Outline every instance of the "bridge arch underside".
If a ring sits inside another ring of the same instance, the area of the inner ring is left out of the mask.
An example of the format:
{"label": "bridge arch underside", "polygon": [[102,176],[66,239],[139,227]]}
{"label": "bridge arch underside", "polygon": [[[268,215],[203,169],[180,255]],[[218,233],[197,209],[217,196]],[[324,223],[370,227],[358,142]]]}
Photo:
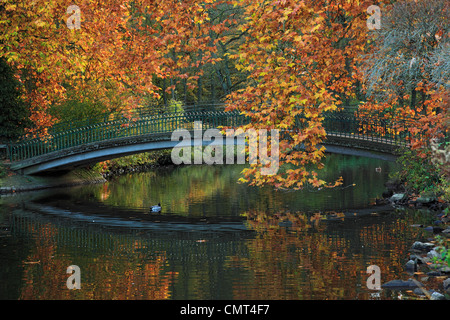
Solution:
{"label": "bridge arch underside", "polygon": [[[18,162],[12,164],[11,169],[26,175],[40,174],[72,170],[76,168],[91,165],[99,162],[129,155],[164,149],[171,149],[177,146],[179,147],[198,146],[201,144],[204,146],[212,145],[244,145],[244,140],[235,138],[232,142],[226,139],[209,141],[192,139],[185,141],[171,141],[171,134],[154,134],[146,136],[120,138],[112,140],[90,143],[50,153],[40,156]],[[334,136],[330,134],[323,145],[326,149],[326,153],[334,153],[366,157],[379,159],[387,161],[395,161],[396,157],[393,152],[399,147],[387,143],[373,142],[363,140],[358,143],[354,138],[346,139],[342,137]],[[226,149],[222,152],[226,155]]]}

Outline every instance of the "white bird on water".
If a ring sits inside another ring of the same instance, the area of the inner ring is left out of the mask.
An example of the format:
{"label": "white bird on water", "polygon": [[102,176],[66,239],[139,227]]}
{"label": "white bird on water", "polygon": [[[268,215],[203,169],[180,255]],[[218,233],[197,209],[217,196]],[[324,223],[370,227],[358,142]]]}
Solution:
{"label": "white bird on water", "polygon": [[161,205],[159,202],[158,205],[155,205],[151,207],[151,211],[154,212],[160,212],[161,210]]}

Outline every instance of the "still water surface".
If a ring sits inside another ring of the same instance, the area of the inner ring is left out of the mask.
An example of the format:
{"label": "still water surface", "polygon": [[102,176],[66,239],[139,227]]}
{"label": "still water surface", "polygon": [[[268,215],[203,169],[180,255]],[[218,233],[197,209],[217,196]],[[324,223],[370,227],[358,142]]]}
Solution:
{"label": "still water surface", "polygon": [[[384,183],[395,164],[379,160],[352,156],[328,155],[325,176],[331,180],[343,175],[344,185],[333,190],[282,192],[267,188],[258,189],[236,183],[243,166],[190,166],[162,169],[117,177],[104,184],[35,192],[0,198],[0,298],[5,299],[318,299],[397,299],[397,292],[369,290],[366,285],[368,275],[365,271],[369,265],[379,265],[383,283],[393,279],[409,279],[403,267],[412,243],[425,237],[421,230],[410,226],[416,223],[427,223],[427,215],[417,211],[374,206],[373,202],[384,190]],[[65,271],[70,264],[79,266],[81,273],[81,290],[68,290],[66,283],[69,276]],[[160,201],[162,213],[151,213],[149,208]]]}

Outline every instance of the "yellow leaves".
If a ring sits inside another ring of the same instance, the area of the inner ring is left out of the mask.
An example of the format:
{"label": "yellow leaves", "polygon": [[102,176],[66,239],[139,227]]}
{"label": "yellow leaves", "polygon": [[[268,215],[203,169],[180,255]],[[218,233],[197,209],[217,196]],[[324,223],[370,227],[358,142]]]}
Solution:
{"label": "yellow leaves", "polygon": [[313,33],[321,27],[321,25],[317,24],[311,28],[310,31],[312,33]]}
{"label": "yellow leaves", "polygon": [[322,93],[321,92],[317,92],[313,95],[314,99],[316,99],[317,101],[321,100],[322,96]]}
{"label": "yellow leaves", "polygon": [[16,10],[17,5],[15,4],[7,4],[5,8],[6,11],[12,11]]}
{"label": "yellow leaves", "polygon": [[39,19],[37,20],[35,20],[34,23],[36,26],[40,28],[46,25],[47,24],[43,21]]}
{"label": "yellow leaves", "polygon": [[282,80],[279,82],[279,86],[283,88],[288,88],[290,85],[290,83],[288,83],[284,80]]}
{"label": "yellow leaves", "polygon": [[308,181],[313,187],[318,188],[324,185],[326,183],[322,180],[320,180],[316,178],[312,178],[314,179],[308,179]]}
{"label": "yellow leaves", "polygon": [[7,55],[7,61],[10,62],[14,61],[18,61],[19,57],[19,54],[16,52],[9,52]]}
{"label": "yellow leaves", "polygon": [[326,104],[322,103],[321,102],[320,107],[323,108],[323,111],[333,111],[337,109],[338,108],[336,104],[334,103]]}
{"label": "yellow leaves", "polygon": [[238,182],[243,183],[248,183],[249,181],[249,179],[246,179],[241,177],[241,178],[238,179]]}
{"label": "yellow leaves", "polygon": [[278,56],[280,57],[277,57],[276,61],[281,64],[285,62],[286,60],[286,58],[282,56]]}
{"label": "yellow leaves", "polygon": [[284,10],[283,15],[287,17],[289,15],[293,12],[293,8],[289,7],[286,7]]}
{"label": "yellow leaves", "polygon": [[198,17],[195,17],[194,20],[195,23],[198,24],[203,24],[204,20]]}
{"label": "yellow leaves", "polygon": [[299,98],[294,96],[295,97],[289,97],[289,103],[297,103],[299,102]]}

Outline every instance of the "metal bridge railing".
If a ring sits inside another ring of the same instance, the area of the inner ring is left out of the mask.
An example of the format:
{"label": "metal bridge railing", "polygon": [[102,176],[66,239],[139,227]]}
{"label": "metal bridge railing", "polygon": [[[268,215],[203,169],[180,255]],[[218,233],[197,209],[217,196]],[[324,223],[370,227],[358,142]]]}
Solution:
{"label": "metal bridge railing", "polygon": [[[158,114],[141,114],[137,120],[121,119],[97,123],[74,128],[69,127],[65,130],[54,131],[44,137],[24,140],[8,145],[8,156],[11,162],[23,160],[65,149],[90,143],[125,137],[141,136],[154,133],[170,133],[177,129],[193,129],[193,121],[202,121],[203,129],[216,128],[220,126],[237,127],[248,123],[245,117],[237,111],[230,112],[220,111],[193,111],[189,112]],[[411,137],[405,122],[390,122],[384,119],[361,118],[351,114],[326,114],[323,123],[328,135],[363,141],[368,141],[388,145],[405,145]],[[298,118],[295,125],[300,129],[308,124],[306,118]]]}
{"label": "metal bridge railing", "polygon": [[208,112],[194,112],[176,113],[157,115],[149,115],[136,120],[123,119],[94,124],[50,134],[42,138],[38,137],[33,139],[29,139],[13,144],[8,145],[8,155],[11,162],[23,160],[46,154],[52,152],[99,141],[111,140],[117,138],[139,136],[150,134],[165,133],[170,133],[177,129],[193,129],[192,125],[194,121],[202,121],[203,129],[214,128],[225,126],[236,127],[243,124],[244,118],[237,112],[210,111]]}
{"label": "metal bridge railing", "polygon": [[[330,114],[325,117],[323,124],[328,134],[337,135],[341,137],[363,140],[385,144],[389,144],[399,146],[403,146],[407,144],[413,136],[407,129],[409,125],[404,121],[390,121],[386,119],[368,118],[357,117],[353,115],[346,115]],[[422,135],[419,133],[413,138],[422,139]]]}

